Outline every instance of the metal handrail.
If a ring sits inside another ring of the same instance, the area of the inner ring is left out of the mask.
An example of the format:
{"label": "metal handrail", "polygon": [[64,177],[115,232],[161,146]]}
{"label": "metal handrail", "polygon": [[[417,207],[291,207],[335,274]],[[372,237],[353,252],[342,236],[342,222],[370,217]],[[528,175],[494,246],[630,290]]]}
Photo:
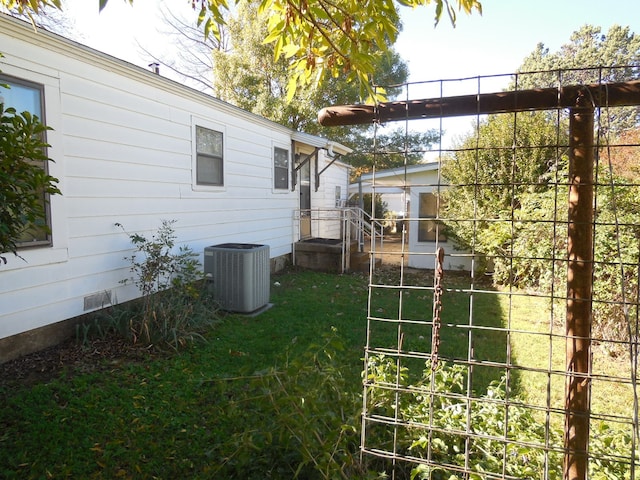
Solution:
{"label": "metal handrail", "polygon": [[384,237],[384,225],[370,215],[364,210],[358,207],[349,207],[345,210],[349,212],[349,217],[350,223],[356,227],[356,236],[358,243],[358,247],[361,252],[364,250],[364,237],[367,233],[371,236],[372,247],[376,241],[379,237],[381,248]]}
{"label": "metal handrail", "polygon": [[[364,247],[365,235],[369,234],[371,241],[371,249],[373,250],[378,239],[382,247],[384,226],[377,220],[373,218],[365,211],[358,207],[349,206],[344,207],[297,210],[294,211],[294,221],[299,223],[301,218],[305,213],[309,215],[313,221],[319,221],[326,220],[333,221],[340,220],[342,224],[341,232],[342,240],[342,260],[341,264],[343,273],[347,270],[347,258],[351,253],[352,227],[355,227],[355,238],[357,241],[359,252],[364,252]],[[293,253],[293,261],[295,265],[295,250]],[[294,237],[296,236],[296,230],[294,227]],[[294,243],[298,239],[294,238]]]}

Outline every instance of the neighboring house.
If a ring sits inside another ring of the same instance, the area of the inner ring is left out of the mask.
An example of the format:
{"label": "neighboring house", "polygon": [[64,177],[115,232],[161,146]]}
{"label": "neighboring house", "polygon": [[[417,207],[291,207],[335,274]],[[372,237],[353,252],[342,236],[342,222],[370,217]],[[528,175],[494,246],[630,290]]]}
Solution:
{"label": "neighboring house", "polygon": [[131,300],[139,296],[136,287],[119,283],[129,275],[130,264],[124,258],[133,252],[129,237],[115,223],[121,223],[127,232],[151,235],[165,220],[173,220],[179,243],[202,255],[205,247],[230,242],[269,245],[272,270],[280,268],[291,258],[293,243],[301,238],[298,209],[333,207],[347,198],[349,167],[335,159],[351,150],[340,144],[289,129],[163,77],[51,33],[34,31],[32,25],[0,14],[0,84],[11,84],[11,90],[0,88],[3,103],[38,114],[52,130],[48,133],[49,173],[60,180],[61,195],[51,196],[47,219],[52,234],[35,230],[18,251],[23,259],[7,254],[8,263],[0,266],[0,362],[56,342],[73,330],[74,318],[106,304]]}
{"label": "neighboring house", "polygon": [[436,220],[438,209],[438,192],[447,188],[439,175],[439,161],[435,161],[362,174],[359,181],[350,185],[349,195],[372,193],[381,194],[383,199],[388,195],[395,197],[402,196],[401,204],[405,213],[404,223],[408,258],[407,266],[413,268],[430,269],[434,268],[436,247],[443,247],[445,253],[444,268],[448,270],[471,270],[471,258],[467,252],[457,250],[449,240],[441,233]]}

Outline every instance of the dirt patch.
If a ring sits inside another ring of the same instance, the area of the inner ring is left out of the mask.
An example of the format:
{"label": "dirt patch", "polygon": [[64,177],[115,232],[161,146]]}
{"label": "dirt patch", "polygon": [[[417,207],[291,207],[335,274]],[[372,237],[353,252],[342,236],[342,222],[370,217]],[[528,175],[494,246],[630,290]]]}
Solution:
{"label": "dirt patch", "polygon": [[81,345],[73,338],[52,347],[0,364],[0,386],[13,386],[20,385],[29,386],[41,383],[46,383],[64,374],[69,375],[104,370],[128,362],[144,361],[161,354],[159,350],[154,348],[132,345],[128,343],[123,339],[115,335],[102,338],[94,339],[85,345]]}

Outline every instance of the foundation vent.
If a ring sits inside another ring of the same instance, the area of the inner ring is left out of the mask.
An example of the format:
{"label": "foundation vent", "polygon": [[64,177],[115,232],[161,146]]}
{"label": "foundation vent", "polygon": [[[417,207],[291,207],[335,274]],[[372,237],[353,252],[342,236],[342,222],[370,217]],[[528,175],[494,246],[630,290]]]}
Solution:
{"label": "foundation vent", "polygon": [[84,297],[84,311],[94,310],[105,307],[112,304],[112,292],[107,290],[89,295]]}

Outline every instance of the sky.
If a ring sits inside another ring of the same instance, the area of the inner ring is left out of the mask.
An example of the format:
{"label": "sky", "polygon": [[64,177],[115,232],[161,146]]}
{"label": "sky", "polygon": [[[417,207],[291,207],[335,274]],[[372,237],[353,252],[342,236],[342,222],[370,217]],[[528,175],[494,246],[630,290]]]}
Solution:
{"label": "sky", "polygon": [[482,0],[483,10],[482,16],[459,14],[456,28],[452,28],[447,18],[443,18],[437,27],[433,27],[433,10],[403,8],[401,12],[405,27],[395,47],[410,64],[411,80],[429,80],[512,73],[540,41],[552,51],[557,51],[561,45],[569,41],[571,33],[586,24],[602,27],[603,34],[613,25],[629,26],[632,32],[640,34],[640,1],[632,0]]}
{"label": "sky", "polygon": [[[411,82],[468,78],[474,94],[478,87],[477,76],[496,76],[482,79],[482,91],[499,91],[509,82],[509,75],[518,68],[526,56],[533,51],[538,43],[542,43],[553,52],[569,40],[571,34],[585,24],[601,27],[604,34],[614,24],[629,26],[631,31],[640,34],[640,0],[482,0],[483,15],[459,13],[456,26],[452,27],[447,17],[443,17],[439,25],[434,27],[434,6],[414,8],[399,7],[404,26],[395,48],[408,63]],[[73,17],[76,27],[83,36],[82,43],[145,68],[153,60],[140,53],[139,44],[155,52],[158,45],[163,45],[162,21],[158,13],[158,4],[164,2],[196,18],[196,12],[191,11],[190,0],[134,0],[133,7],[123,0],[110,0],[105,9],[98,15],[98,0],[66,0],[66,13]],[[432,97],[427,91],[416,85],[405,94],[411,99]],[[445,95],[473,93],[465,90],[464,82],[446,82],[458,88]],[[460,130],[462,120],[452,121],[459,124],[452,129]],[[161,74],[169,75],[168,71],[161,70]]]}
{"label": "sky", "polygon": [[[603,34],[613,25],[628,26],[633,33],[640,34],[640,2],[636,0],[482,0],[483,14],[458,15],[456,27],[452,27],[448,19],[443,17],[438,26],[434,27],[433,8],[412,9],[403,7],[401,11],[404,28],[395,47],[408,64],[411,82],[469,78],[468,81],[448,82],[413,86],[404,94],[410,99],[429,98],[440,95],[440,91],[433,91],[436,87],[442,90],[444,96],[470,94],[500,91],[506,87],[510,80],[509,74],[515,72],[529,54],[542,42],[552,53],[570,41],[571,34],[587,24],[601,27]],[[442,148],[447,148],[460,136],[472,129],[473,120],[458,117],[444,120],[438,125],[433,121],[413,121],[411,127],[418,130],[429,128],[443,128]],[[476,79],[480,76],[491,77]]]}
{"label": "sky", "polygon": [[[541,42],[554,51],[569,40],[571,33],[587,23],[602,27],[604,33],[613,24],[629,26],[633,32],[640,34],[640,3],[636,0],[482,0],[483,15],[459,13],[456,28],[452,27],[445,16],[434,29],[434,7],[400,8],[404,28],[396,45],[397,49],[410,66],[411,80],[417,81],[511,73],[519,66],[524,57],[534,49],[537,43]],[[135,0],[133,7],[123,0],[110,0],[103,12],[98,15],[98,0],[66,0],[67,12],[75,18],[77,27],[84,33],[86,43],[99,50],[143,66],[148,65],[148,59],[139,58],[136,41],[144,45],[163,40],[158,30],[163,28],[158,13],[158,3],[163,0]],[[188,15],[192,13],[189,0],[165,0],[169,5],[181,7]]]}

